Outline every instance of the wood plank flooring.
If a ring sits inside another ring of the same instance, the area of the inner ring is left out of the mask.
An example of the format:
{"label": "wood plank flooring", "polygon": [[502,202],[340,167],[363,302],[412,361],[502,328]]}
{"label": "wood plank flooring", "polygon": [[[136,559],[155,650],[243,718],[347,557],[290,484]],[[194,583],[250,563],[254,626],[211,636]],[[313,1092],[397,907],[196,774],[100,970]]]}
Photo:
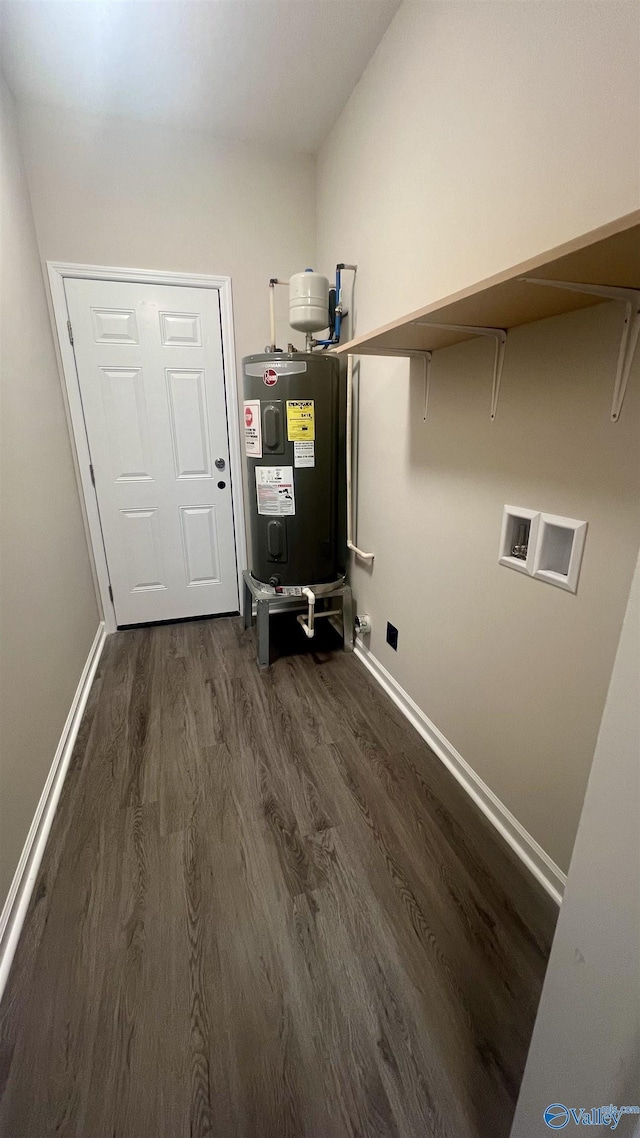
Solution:
{"label": "wood plank flooring", "polygon": [[508,1136],[557,912],[456,783],[354,657],[327,651],[281,656],[268,671],[257,671],[253,638],[237,617],[120,632],[109,639],[96,677],[0,1014],[0,1133],[3,1138],[356,1138],[498,1138]]}

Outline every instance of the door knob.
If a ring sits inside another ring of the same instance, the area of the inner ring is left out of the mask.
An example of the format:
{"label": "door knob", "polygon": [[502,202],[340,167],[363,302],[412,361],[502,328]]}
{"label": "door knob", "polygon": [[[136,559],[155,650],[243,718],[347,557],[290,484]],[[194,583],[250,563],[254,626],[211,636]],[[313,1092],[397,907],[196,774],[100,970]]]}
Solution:
{"label": "door knob", "polygon": [[221,471],[224,470],[225,466],[225,460],[222,458],[217,458],[215,461],[215,465],[217,469]]}

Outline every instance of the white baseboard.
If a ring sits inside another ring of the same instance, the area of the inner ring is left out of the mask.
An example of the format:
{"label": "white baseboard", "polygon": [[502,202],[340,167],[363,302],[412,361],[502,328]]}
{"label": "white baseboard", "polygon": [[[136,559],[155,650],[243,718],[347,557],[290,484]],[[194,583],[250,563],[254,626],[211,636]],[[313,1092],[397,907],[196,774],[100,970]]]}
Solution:
{"label": "white baseboard", "polygon": [[429,746],[463,787],[493,825],[557,904],[561,904],[567,877],[458,752],[361,640],[357,639],[354,652]]}
{"label": "white baseboard", "polygon": [[36,810],[0,919],[0,1000],[2,997],[44,852],[93,680],[100,660],[106,637],[105,624],[103,620],[99,625],[70,708],[43,791]]}

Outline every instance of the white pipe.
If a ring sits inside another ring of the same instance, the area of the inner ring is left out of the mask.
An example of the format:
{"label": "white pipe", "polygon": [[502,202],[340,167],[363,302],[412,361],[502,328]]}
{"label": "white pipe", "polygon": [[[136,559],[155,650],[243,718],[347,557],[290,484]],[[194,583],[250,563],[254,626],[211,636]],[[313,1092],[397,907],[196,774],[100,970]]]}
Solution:
{"label": "white pipe", "polygon": [[313,638],[315,634],[315,629],[314,625],[315,617],[315,605],[316,597],[312,589],[306,587],[302,589],[302,595],[308,598],[308,612],[307,623],[301,613],[297,618],[308,638]]}
{"label": "white pipe", "polygon": [[347,547],[358,557],[366,561],[373,562],[374,554],[361,550],[353,543],[352,500],[352,410],[353,388],[353,355],[347,355],[347,398],[346,421],[346,468],[347,490]]}
{"label": "white pipe", "polygon": [[276,325],[275,302],[275,285],[288,285],[289,281],[280,280],[276,278],[272,278],[269,283],[270,287],[270,351],[276,352]]}
{"label": "white pipe", "polygon": [[276,345],[276,329],[275,306],[275,283],[270,283],[270,346],[272,351],[275,351]]}

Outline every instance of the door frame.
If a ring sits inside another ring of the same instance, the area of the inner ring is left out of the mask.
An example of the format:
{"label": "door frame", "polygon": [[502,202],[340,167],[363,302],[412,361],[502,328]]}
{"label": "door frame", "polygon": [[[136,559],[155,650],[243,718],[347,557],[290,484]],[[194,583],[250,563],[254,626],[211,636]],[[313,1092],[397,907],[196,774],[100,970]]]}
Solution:
{"label": "door frame", "polygon": [[173,285],[218,290],[220,303],[223,371],[227,417],[231,487],[239,605],[242,597],[242,572],[247,566],[240,428],[231,283],[230,277],[99,266],[47,261],[46,265],[52,306],[52,312],[60,358],[64,395],[71,436],[75,451],[77,477],[95,569],[96,587],[108,633],[116,631],[117,625],[114,605],[111,599],[108,567],[101,526],[96,490],[91,478],[91,459],[74,352],[69,335],[69,318],[64,287],[65,278],[70,278],[145,284]]}

